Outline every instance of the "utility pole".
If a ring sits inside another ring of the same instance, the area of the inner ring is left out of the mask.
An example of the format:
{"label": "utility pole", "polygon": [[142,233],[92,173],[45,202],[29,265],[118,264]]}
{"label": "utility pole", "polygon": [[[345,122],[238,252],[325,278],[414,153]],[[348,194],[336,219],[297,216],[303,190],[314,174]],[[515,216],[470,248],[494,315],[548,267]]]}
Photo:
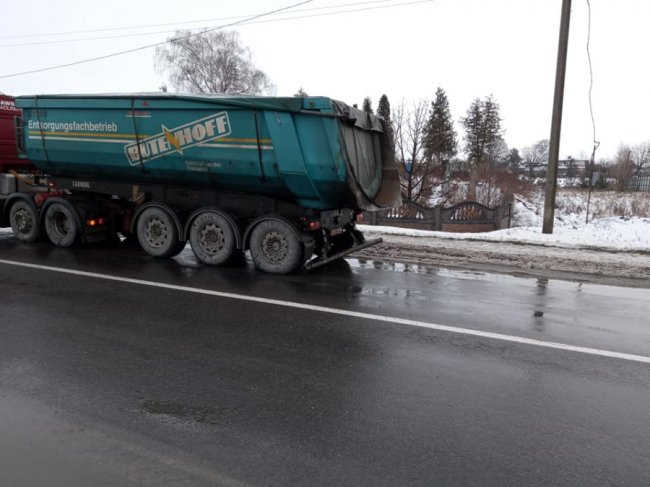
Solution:
{"label": "utility pole", "polygon": [[543,233],[549,234],[553,233],[554,214],[557,182],[557,173],[559,154],[565,79],[571,8],[571,0],[562,0],[562,8],[559,38],[554,96],[551,131],[549,146],[549,156],[543,222]]}

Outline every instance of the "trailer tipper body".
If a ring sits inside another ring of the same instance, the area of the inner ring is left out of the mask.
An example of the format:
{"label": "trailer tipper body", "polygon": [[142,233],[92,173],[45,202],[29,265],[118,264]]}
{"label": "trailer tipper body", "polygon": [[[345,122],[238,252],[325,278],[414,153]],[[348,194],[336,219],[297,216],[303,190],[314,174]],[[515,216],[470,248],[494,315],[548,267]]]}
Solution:
{"label": "trailer tipper body", "polygon": [[318,266],[369,245],[354,225],[359,214],[399,205],[399,180],[384,120],[325,97],[292,98],[211,96],[155,94],[128,94],[124,95],[47,95],[17,97],[11,118],[14,157],[0,156],[2,225],[11,226],[17,238],[30,242],[43,236],[59,247],[101,240],[118,234],[135,237],[146,252],[157,257],[170,257],[180,252],[188,240],[197,258],[206,264],[221,265],[241,251],[249,250],[256,266],[263,271],[281,273]]}

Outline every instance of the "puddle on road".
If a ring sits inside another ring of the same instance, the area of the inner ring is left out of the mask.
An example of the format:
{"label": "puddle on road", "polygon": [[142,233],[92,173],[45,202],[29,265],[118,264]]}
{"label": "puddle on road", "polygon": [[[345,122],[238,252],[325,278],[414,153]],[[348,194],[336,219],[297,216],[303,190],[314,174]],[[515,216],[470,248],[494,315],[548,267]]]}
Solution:
{"label": "puddle on road", "polygon": [[420,275],[437,276],[473,280],[480,280],[493,282],[500,281],[509,278],[514,280],[521,279],[510,276],[479,271],[459,269],[453,269],[441,267],[432,267],[416,264],[399,263],[375,261],[366,259],[352,258],[345,259],[349,264],[351,268],[366,269],[383,270],[402,273],[410,273]]}

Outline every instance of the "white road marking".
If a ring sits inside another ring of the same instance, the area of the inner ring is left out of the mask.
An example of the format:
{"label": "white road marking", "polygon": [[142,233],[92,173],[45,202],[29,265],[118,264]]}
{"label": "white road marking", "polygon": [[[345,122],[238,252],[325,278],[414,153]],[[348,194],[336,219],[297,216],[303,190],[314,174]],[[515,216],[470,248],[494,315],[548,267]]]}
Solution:
{"label": "white road marking", "polygon": [[650,356],[644,356],[565,344],[477,330],[460,327],[444,325],[402,318],[314,305],[296,302],[238,294],[164,283],[77,270],[0,259],[0,264],[100,279],[127,283],[164,289],[259,303],[344,316],[429,329],[439,331],[515,343],[605,357],[650,364]]}

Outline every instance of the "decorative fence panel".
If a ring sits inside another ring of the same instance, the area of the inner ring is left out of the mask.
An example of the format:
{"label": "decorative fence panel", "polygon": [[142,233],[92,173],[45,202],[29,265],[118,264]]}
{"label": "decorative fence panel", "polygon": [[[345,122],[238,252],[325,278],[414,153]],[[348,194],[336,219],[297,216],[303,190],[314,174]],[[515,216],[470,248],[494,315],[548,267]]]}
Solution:
{"label": "decorative fence panel", "polygon": [[397,208],[393,208],[385,212],[379,212],[371,214],[371,224],[378,225],[395,226],[405,228],[409,228],[425,230],[438,230],[440,217],[436,218],[436,213],[440,212],[435,208],[428,208],[413,202],[404,202],[402,206]]}
{"label": "decorative fence panel", "polygon": [[625,191],[629,191],[632,192],[637,191],[641,191],[650,192],[650,177],[633,177],[625,186]]}
{"label": "decorative fence panel", "polygon": [[382,225],[425,230],[432,230],[454,232],[486,232],[510,227],[512,204],[508,203],[501,207],[491,208],[478,203],[468,201],[446,208],[440,206],[429,208],[413,202],[406,202],[400,207],[381,212],[370,213],[367,221],[372,225]]}
{"label": "decorative fence panel", "polygon": [[491,208],[475,202],[464,202],[442,210],[442,221],[441,230],[451,232],[468,232],[472,233],[492,231],[499,228],[499,208]]}

